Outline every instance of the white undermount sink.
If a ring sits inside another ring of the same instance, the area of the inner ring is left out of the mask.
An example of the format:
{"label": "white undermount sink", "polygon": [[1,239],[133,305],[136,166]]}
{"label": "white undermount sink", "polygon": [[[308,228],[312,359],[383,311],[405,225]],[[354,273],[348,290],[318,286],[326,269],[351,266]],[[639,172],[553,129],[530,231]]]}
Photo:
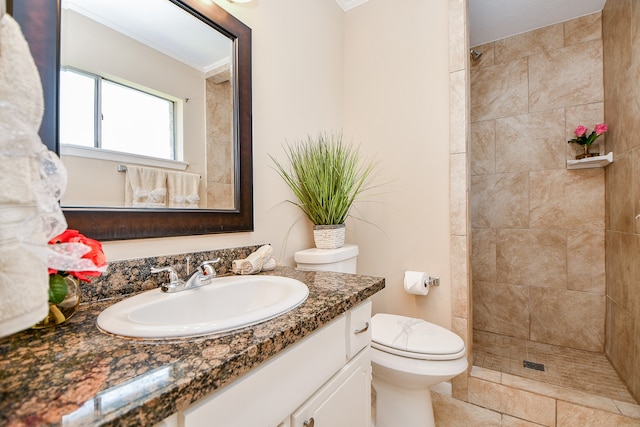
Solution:
{"label": "white undermount sink", "polygon": [[230,276],[215,278],[211,284],[196,288],[173,293],[162,292],[159,288],[141,293],[121,301],[107,308],[98,316],[97,323],[99,328],[106,332],[127,337],[159,339],[203,335],[212,333],[228,331],[266,321],[294,309],[306,300],[309,292],[305,284],[295,279],[279,276]]}

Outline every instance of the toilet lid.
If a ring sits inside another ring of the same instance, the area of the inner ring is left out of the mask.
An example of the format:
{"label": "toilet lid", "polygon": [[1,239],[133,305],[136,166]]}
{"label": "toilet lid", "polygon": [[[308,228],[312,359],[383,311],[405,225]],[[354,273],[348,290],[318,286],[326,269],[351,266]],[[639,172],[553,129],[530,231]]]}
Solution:
{"label": "toilet lid", "polygon": [[406,357],[429,360],[450,360],[462,357],[465,353],[464,341],[456,334],[444,328],[420,319],[384,313],[378,313],[372,317],[372,346],[380,350]]}

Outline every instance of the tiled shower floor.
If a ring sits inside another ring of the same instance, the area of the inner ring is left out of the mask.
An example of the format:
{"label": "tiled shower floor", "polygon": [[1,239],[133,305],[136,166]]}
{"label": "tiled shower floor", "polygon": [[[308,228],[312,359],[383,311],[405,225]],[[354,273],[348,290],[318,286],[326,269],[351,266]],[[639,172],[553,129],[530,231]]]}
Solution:
{"label": "tiled shower floor", "polygon": [[[474,366],[480,367],[531,379],[554,385],[581,391],[628,403],[636,403],[624,384],[612,367],[604,354],[573,349],[474,330],[473,339]],[[523,367],[523,360],[544,364],[544,372]]]}

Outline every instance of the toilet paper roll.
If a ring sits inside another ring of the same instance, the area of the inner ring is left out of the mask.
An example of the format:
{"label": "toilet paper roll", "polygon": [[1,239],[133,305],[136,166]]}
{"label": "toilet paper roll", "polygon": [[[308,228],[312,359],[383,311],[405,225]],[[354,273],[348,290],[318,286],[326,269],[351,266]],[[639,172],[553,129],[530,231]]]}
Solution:
{"label": "toilet paper roll", "polygon": [[410,271],[406,271],[404,277],[404,285],[405,291],[410,294],[421,295],[427,295],[429,291],[429,286],[428,281],[429,277],[427,273],[423,272]]}

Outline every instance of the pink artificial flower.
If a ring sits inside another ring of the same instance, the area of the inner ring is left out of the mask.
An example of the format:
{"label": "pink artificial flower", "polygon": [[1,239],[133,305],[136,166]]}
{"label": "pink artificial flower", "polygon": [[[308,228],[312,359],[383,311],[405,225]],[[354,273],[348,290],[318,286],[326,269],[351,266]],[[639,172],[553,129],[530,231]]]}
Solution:
{"label": "pink artificial flower", "polygon": [[604,133],[608,130],[608,127],[606,123],[600,123],[602,124],[597,124],[595,127],[595,131],[596,135],[600,135]]}
{"label": "pink artificial flower", "polygon": [[588,130],[587,127],[580,125],[575,129],[575,133],[577,137],[582,137],[587,131]]}

